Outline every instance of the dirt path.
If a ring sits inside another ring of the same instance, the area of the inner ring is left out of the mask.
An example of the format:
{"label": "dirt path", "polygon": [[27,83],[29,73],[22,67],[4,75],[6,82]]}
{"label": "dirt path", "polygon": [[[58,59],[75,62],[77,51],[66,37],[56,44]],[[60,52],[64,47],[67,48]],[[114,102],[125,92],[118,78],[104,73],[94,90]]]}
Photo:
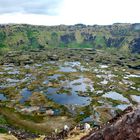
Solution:
{"label": "dirt path", "polygon": [[4,134],[0,134],[0,140],[19,140],[17,138],[12,135]]}

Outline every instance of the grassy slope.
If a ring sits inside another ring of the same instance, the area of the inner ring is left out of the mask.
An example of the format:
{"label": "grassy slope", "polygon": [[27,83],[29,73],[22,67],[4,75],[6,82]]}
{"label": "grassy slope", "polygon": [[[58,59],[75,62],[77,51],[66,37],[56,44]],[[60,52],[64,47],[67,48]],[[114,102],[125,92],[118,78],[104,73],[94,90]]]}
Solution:
{"label": "grassy slope", "polygon": [[[43,134],[44,133],[51,132],[57,128],[59,130],[60,128],[61,130],[67,121],[67,124],[72,123],[72,119],[68,119],[68,118],[64,116],[54,117],[49,117],[49,116],[43,119],[42,120],[42,121],[37,123],[37,122],[27,119],[20,114],[13,111],[13,110],[6,108],[1,108],[0,110],[0,114],[4,115],[7,118],[8,122],[9,123],[18,127],[26,129],[32,131],[30,132],[35,132]],[[49,121],[50,120],[52,121]]]}

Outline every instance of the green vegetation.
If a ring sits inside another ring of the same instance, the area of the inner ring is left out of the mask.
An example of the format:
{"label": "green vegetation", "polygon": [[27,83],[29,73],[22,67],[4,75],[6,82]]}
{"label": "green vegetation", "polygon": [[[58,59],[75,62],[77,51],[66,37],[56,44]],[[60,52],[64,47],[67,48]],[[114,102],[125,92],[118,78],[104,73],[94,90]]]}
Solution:
{"label": "green vegetation", "polygon": [[0,133],[7,133],[7,130],[3,128],[0,128]]}
{"label": "green vegetation", "polygon": [[[130,96],[132,95],[139,96],[140,85],[139,74],[140,55],[131,53],[128,44],[122,45],[124,40],[120,43],[121,47],[117,47],[118,44],[112,43],[107,43],[107,41],[102,33],[106,33],[106,39],[110,40],[112,34],[112,39],[116,38],[120,32],[116,34],[111,33],[105,28],[101,26],[90,28],[98,28],[93,34],[82,31],[86,29],[77,28],[75,35],[74,32],[76,28],[75,26],[63,26],[66,28],[57,28],[60,26],[52,27],[47,27],[24,25],[4,25],[8,28],[13,29],[4,31],[7,32],[15,32],[13,33],[9,33],[8,37],[1,37],[4,39],[1,43],[1,50],[5,50],[5,52],[16,49],[16,51],[11,51],[5,55],[0,55],[0,65],[1,63],[0,72],[1,85],[0,92],[1,97],[0,120],[0,125],[5,126],[5,124],[9,126],[13,126],[18,129],[19,128],[24,129],[29,132],[46,135],[52,132],[57,128],[58,132],[63,129],[64,125],[72,126],[81,123],[85,120],[87,121],[91,119],[91,124],[99,124],[105,123],[113,117],[117,112],[122,110],[129,105],[135,105],[139,102]],[[112,91],[116,92],[122,96],[121,99],[105,98],[104,94]],[[135,37],[134,32],[129,31],[130,37]],[[6,133],[5,129],[1,128],[0,133]],[[125,34],[129,33],[123,31],[121,35]],[[16,43],[17,40],[23,40],[19,43]],[[127,98],[128,102],[125,100],[122,98]],[[69,31],[65,31],[68,27]],[[43,47],[43,51],[39,49]],[[72,27],[74,28],[72,32]]]}
{"label": "green vegetation", "polygon": [[7,122],[3,116],[1,114],[0,116],[0,124],[7,124]]}
{"label": "green vegetation", "polygon": [[[32,116],[32,117],[28,115],[27,116],[16,112],[12,109],[8,108],[2,108],[1,110],[0,108],[0,113],[3,114],[8,121],[8,123],[19,128],[23,128],[24,129],[38,134],[38,133],[42,134],[46,133],[44,134],[51,132],[57,128],[61,130],[66,122],[69,123],[73,123],[73,119],[69,119],[69,118],[65,116],[53,117],[47,116],[49,117],[45,117],[39,122],[35,122],[38,117],[36,116]],[[1,130],[0,128],[0,131],[4,131],[3,129]]]}
{"label": "green vegetation", "polygon": [[0,54],[4,54],[6,52],[10,50],[27,50],[34,49],[39,48],[37,49],[42,49],[50,47],[58,47],[65,48],[63,47],[78,48],[96,48],[100,49],[107,48],[117,48],[117,50],[120,50],[126,53],[130,51],[134,52],[139,53],[139,47],[140,39],[138,38],[139,34],[139,30],[134,29],[136,28],[134,27],[139,25],[137,24],[115,24],[108,26],[97,26],[99,25],[93,26],[81,26],[77,25],[69,26],[62,25],[58,26],[36,26],[23,24],[19,25],[14,24],[10,25],[0,25]]}

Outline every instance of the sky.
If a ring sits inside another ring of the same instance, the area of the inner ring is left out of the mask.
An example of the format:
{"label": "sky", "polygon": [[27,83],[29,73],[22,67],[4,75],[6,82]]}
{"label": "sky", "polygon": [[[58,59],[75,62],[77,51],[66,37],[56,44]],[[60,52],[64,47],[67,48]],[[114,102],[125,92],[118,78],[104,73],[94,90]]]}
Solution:
{"label": "sky", "polygon": [[88,25],[92,25],[96,24],[101,25],[106,25],[116,23],[140,23],[140,0],[0,0],[0,23],[2,24],[13,23],[21,23],[39,25],[58,25],[62,24],[69,25],[78,24],[80,23]]}

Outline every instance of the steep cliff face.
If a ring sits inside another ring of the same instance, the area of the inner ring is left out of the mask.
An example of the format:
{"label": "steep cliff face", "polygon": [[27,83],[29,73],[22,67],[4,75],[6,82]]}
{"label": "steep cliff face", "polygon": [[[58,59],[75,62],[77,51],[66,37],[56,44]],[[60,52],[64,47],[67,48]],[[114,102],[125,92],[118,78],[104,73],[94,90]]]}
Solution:
{"label": "steep cliff face", "polygon": [[140,36],[139,38],[135,38],[131,43],[130,46],[130,50],[131,48],[132,53],[140,53]]}
{"label": "steep cliff face", "polygon": [[104,37],[105,41],[107,47],[121,47],[121,45],[122,45],[125,38],[126,37],[122,37],[112,38],[111,37],[107,39],[108,38]]}
{"label": "steep cliff face", "polygon": [[19,25],[11,25],[13,24],[5,25],[0,25],[0,49],[25,49],[34,48],[55,47],[79,47],[102,48],[107,48],[105,47],[113,48],[117,48],[119,49],[124,47],[124,46],[134,53],[140,53],[140,25],[139,23],[135,24],[125,24],[117,23],[112,25],[106,26],[101,26],[97,25],[91,26],[87,26],[82,24],[78,24],[71,26],[60,25],[58,26],[36,26],[23,24]]}
{"label": "steep cliff face", "polygon": [[70,33],[70,34],[61,35],[60,37],[62,42],[66,44],[70,43],[74,41],[76,41],[74,33]]}

